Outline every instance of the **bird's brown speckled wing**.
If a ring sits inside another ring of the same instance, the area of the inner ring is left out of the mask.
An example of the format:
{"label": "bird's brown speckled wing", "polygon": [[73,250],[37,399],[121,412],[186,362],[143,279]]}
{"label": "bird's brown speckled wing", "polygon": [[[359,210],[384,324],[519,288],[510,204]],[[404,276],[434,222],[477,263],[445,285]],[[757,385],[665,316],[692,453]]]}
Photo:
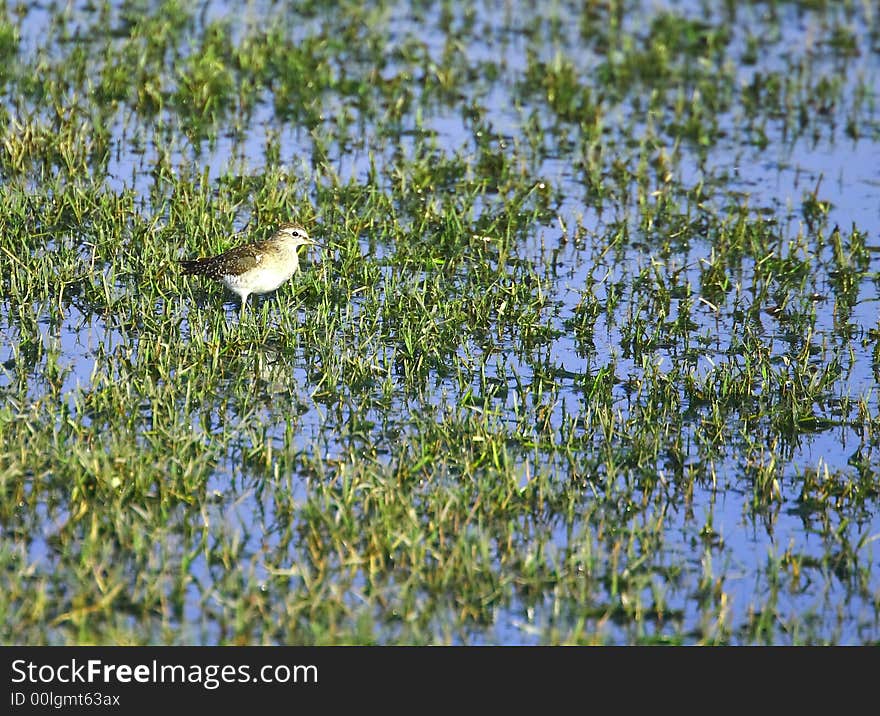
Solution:
{"label": "bird's brown speckled wing", "polygon": [[214,260],[219,273],[235,275],[241,274],[254,268],[259,265],[267,254],[273,252],[273,247],[268,242],[262,241],[234,248],[215,258]]}
{"label": "bird's brown speckled wing", "polygon": [[225,276],[238,276],[260,265],[266,256],[277,251],[276,247],[269,241],[259,241],[253,243],[233,248],[217,256],[180,261],[185,274],[200,274],[216,280],[221,280]]}

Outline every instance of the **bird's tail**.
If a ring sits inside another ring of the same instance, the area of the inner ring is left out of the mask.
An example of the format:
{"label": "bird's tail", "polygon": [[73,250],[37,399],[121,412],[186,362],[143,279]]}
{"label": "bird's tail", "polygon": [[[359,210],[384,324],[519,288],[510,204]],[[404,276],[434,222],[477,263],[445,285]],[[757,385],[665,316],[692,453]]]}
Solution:
{"label": "bird's tail", "polygon": [[181,266],[183,275],[190,275],[202,273],[204,268],[205,259],[191,259],[189,260],[180,260],[179,263]]}

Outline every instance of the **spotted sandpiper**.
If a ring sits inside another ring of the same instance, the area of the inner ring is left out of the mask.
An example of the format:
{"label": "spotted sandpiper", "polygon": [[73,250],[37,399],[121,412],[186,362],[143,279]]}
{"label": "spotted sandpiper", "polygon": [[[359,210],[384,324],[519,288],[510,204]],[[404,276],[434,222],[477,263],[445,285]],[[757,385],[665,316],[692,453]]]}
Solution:
{"label": "spotted sandpiper", "polygon": [[249,295],[267,293],[275,290],[292,277],[299,267],[297,249],[304,245],[321,245],[309,237],[305,229],[297,223],[285,223],[280,225],[273,235],[268,239],[235,247],[215,256],[180,261],[184,275],[202,275],[221,282],[241,298],[241,313],[243,316]]}

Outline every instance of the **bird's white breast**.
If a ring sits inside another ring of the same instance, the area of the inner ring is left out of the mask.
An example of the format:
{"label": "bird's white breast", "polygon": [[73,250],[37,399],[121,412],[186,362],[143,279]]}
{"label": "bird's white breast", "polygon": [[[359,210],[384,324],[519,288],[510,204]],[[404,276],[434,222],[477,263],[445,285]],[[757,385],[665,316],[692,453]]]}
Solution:
{"label": "bird's white breast", "polygon": [[275,290],[292,277],[298,267],[295,252],[292,261],[290,256],[283,257],[287,260],[271,260],[279,257],[271,256],[268,261],[265,254],[258,254],[255,259],[257,265],[240,275],[225,274],[222,278],[223,282],[229,289],[238,292],[244,289],[250,293],[267,293]]}

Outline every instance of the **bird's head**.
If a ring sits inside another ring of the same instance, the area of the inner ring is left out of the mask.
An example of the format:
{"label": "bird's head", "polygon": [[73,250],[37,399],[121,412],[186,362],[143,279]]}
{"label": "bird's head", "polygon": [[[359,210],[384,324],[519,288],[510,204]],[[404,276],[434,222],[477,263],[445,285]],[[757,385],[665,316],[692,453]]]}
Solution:
{"label": "bird's head", "polygon": [[310,237],[305,229],[302,225],[295,223],[284,223],[279,226],[275,233],[273,238],[283,240],[294,248],[304,245],[314,245],[321,246],[321,244]]}

